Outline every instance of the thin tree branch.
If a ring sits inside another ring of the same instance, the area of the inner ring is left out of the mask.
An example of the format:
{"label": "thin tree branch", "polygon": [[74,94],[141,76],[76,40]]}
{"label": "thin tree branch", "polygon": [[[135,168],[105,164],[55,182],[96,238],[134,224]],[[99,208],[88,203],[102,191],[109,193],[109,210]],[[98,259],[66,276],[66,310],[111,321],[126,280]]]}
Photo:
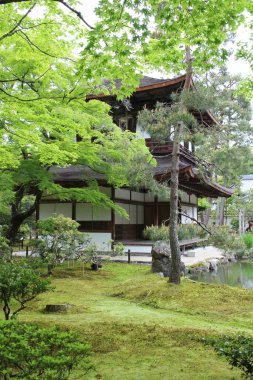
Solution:
{"label": "thin tree branch", "polygon": [[[36,3],[35,2],[21,18],[18,22],[10,31],[6,33],[1,37],[0,36],[0,41],[1,41],[5,38],[12,36],[13,34],[17,32],[17,28],[21,25],[22,21],[26,18],[36,5]],[[1,6],[1,2],[0,0],[0,4]]]}
{"label": "thin tree branch", "polygon": [[[83,17],[80,11],[78,11],[69,5],[63,0],[51,0],[57,2],[59,2],[60,3],[68,9],[73,13],[76,14],[79,19],[90,29],[94,29],[95,28],[91,26]],[[1,5],[1,0],[0,3]]]}
{"label": "thin tree branch", "polygon": [[190,216],[187,213],[180,211],[177,213],[180,215],[182,215],[188,218],[197,224],[204,230],[209,234],[211,235],[213,234],[209,231],[211,230],[208,230],[204,224],[200,222],[195,218]]}
{"label": "thin tree branch", "polygon": [[[66,57],[59,57],[49,53],[42,49],[32,41],[29,37],[23,30],[19,29],[17,32],[18,35],[23,38],[28,42],[30,46],[32,46],[42,53],[50,57],[59,59],[68,60],[73,62],[77,62],[74,59]],[[21,33],[22,35],[18,34]]]}
{"label": "thin tree branch", "polygon": [[[51,1],[60,3],[61,4],[71,11],[72,13],[76,14],[77,17],[90,29],[94,29],[94,27],[93,27],[85,20],[80,11],[78,11],[72,7],[63,0],[51,0]],[[12,3],[18,3],[31,1],[29,0],[0,0],[0,6]]]}

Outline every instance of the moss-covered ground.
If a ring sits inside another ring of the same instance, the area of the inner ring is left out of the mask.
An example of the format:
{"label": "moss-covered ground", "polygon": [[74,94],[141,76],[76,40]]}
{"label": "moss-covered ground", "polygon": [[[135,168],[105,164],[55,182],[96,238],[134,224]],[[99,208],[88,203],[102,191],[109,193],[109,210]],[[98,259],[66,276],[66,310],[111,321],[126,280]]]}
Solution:
{"label": "moss-covered ground", "polygon": [[[35,322],[41,325],[57,325],[64,329],[78,330],[81,338],[91,343],[94,369],[85,375],[81,370],[73,372],[71,380],[92,379],[117,380],[121,379],[132,380],[225,380],[240,379],[240,373],[236,370],[231,370],[224,359],[217,357],[211,347],[203,345],[200,339],[226,334],[244,333],[253,336],[253,292],[249,290],[193,282],[184,278],[181,285],[168,284],[167,279],[151,274],[148,266],[120,264],[109,264],[97,272],[92,271],[87,267],[84,271],[77,266],[73,268],[62,267],[57,269],[52,281],[56,290],[42,295],[20,314],[19,319],[24,321]],[[47,303],[69,303],[73,307],[65,314],[47,314],[42,311]]]}

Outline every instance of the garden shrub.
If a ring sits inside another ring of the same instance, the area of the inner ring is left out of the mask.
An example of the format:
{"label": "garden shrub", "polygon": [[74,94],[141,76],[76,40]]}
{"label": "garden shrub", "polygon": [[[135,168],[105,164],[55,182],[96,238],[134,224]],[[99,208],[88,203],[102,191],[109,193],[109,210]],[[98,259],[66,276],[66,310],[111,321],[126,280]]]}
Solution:
{"label": "garden shrub", "polygon": [[238,335],[240,336],[234,337],[225,336],[217,340],[206,342],[207,344],[211,344],[218,355],[224,356],[232,367],[239,368],[242,372],[243,376],[248,379],[253,379],[253,338],[246,337],[242,335]]}
{"label": "garden shrub", "polygon": [[234,232],[231,232],[228,226],[214,226],[212,229],[212,234],[209,238],[209,243],[213,245],[218,248],[222,249],[227,253],[233,253],[237,255],[238,257],[247,254],[247,248],[241,236]]}
{"label": "garden shrub", "polygon": [[56,328],[43,328],[14,321],[2,322],[0,324],[0,378],[6,380],[13,379],[33,380],[37,379],[44,380],[63,380],[68,379],[70,372],[82,362],[82,368],[85,373],[91,366],[89,361],[90,349],[89,345],[80,341],[77,334],[67,331],[62,331]]}
{"label": "garden shrub", "polygon": [[243,238],[244,243],[248,249],[252,249],[253,245],[253,234],[251,233],[246,233],[242,235],[242,240]]}
{"label": "garden shrub", "polygon": [[[197,237],[204,237],[206,236],[206,232],[199,226],[195,224],[191,223],[188,224],[179,224],[177,228],[179,241],[180,240],[184,240],[191,239]],[[143,232],[144,239],[156,241],[159,240],[169,240],[169,226],[162,225],[160,226],[153,226],[153,225],[145,228]]]}
{"label": "garden shrub", "polygon": [[[27,265],[25,259],[18,262],[14,261],[5,262],[1,262],[0,269],[0,304],[3,308],[4,316],[6,320],[15,316],[26,307],[27,303],[36,298],[40,294],[49,290],[50,290],[50,284],[49,279],[45,279],[41,278],[39,273]],[[11,303],[15,300],[16,304]],[[14,307],[14,311],[10,312]]]}

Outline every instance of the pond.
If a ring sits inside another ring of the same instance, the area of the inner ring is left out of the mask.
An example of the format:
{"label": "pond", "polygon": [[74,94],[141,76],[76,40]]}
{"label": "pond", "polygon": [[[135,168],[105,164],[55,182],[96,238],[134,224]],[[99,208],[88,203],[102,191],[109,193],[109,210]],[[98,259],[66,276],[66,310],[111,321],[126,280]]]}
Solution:
{"label": "pond", "polygon": [[245,288],[253,289],[253,263],[247,262],[237,262],[219,266],[216,272],[197,272],[191,275],[190,274],[190,279],[203,282],[217,284],[226,284],[232,286],[237,286]]}

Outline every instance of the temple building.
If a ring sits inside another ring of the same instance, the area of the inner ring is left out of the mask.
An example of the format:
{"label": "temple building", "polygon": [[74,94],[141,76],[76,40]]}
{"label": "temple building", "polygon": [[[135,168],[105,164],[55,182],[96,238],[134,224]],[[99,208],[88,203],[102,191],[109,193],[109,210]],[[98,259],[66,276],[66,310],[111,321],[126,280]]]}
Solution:
{"label": "temple building", "polygon": [[[115,189],[107,184],[103,175],[94,172],[88,168],[70,166],[66,168],[52,168],[55,182],[67,187],[71,186],[80,187],[86,185],[82,179],[84,173],[86,177],[98,180],[101,191],[107,194],[115,202],[126,210],[129,215],[129,219],[125,219],[111,210],[101,207],[95,207],[88,203],[60,202],[54,199],[44,199],[40,205],[37,217],[43,219],[56,214],[62,214],[75,220],[80,223],[80,230],[91,234],[93,240],[101,246],[103,243],[108,244],[109,240],[128,241],[142,239],[142,232],[145,227],[151,225],[161,225],[164,221],[168,221],[170,214],[169,199],[154,196],[145,189],[138,191],[128,188]],[[108,103],[111,107],[114,122],[124,130],[127,129],[133,132],[139,132],[139,136],[146,138],[146,144],[156,159],[157,165],[154,169],[154,175],[157,180],[169,180],[171,172],[171,157],[173,141],[168,141],[162,144],[153,141],[148,133],[140,129],[138,122],[138,114],[145,106],[150,109],[155,106],[157,102],[171,104],[171,94],[182,90],[185,80],[185,75],[169,80],[145,77],[141,80],[139,86],[127,101],[132,106],[128,107],[124,102],[119,102],[114,94],[89,96],[87,100],[98,99]],[[181,142],[180,151],[179,183],[180,195],[179,208],[186,214],[197,219],[197,205],[198,197],[208,197],[212,198],[223,197],[231,197],[232,191],[211,181],[208,175],[198,174],[196,159],[194,155],[195,147],[193,142]],[[200,124],[210,128],[216,121],[212,115],[208,112],[201,113],[197,111],[191,112]],[[181,215],[181,223],[188,223],[192,221],[186,217]]]}

